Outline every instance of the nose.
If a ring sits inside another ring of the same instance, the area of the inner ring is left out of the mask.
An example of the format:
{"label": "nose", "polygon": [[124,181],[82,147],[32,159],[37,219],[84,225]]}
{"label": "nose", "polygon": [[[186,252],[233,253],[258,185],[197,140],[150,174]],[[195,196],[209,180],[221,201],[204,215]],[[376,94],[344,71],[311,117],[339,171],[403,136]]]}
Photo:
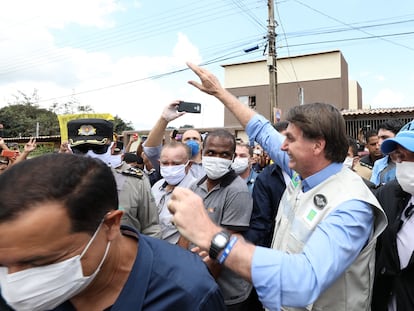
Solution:
{"label": "nose", "polygon": [[280,148],[281,148],[282,151],[287,151],[288,143],[287,144],[287,139],[285,139],[282,144]]}

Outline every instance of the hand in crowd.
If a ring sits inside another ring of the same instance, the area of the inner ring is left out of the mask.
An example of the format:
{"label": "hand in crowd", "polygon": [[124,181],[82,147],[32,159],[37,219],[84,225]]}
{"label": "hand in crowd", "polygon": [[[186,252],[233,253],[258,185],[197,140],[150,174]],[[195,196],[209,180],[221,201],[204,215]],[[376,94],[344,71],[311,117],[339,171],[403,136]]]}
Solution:
{"label": "hand in crowd", "polygon": [[35,150],[37,146],[36,143],[36,138],[32,137],[31,137],[27,143],[25,144],[24,148],[24,152],[26,153],[30,153]]}
{"label": "hand in crowd", "polygon": [[3,148],[6,144],[3,138],[0,137],[0,147],[4,149],[5,148]]}
{"label": "hand in crowd", "polygon": [[206,93],[214,96],[218,94],[221,89],[222,91],[222,87],[217,77],[208,71],[190,62],[187,62],[187,66],[196,74],[200,77],[201,84],[193,80],[187,82],[202,91]]}
{"label": "hand in crowd", "polygon": [[60,146],[59,153],[72,153],[71,149],[70,149],[68,141],[63,141]]}
{"label": "hand in crowd", "polygon": [[178,109],[179,101],[174,101],[165,107],[162,113],[162,118],[163,118],[168,122],[169,122],[185,114],[185,112],[178,112],[177,107]]}

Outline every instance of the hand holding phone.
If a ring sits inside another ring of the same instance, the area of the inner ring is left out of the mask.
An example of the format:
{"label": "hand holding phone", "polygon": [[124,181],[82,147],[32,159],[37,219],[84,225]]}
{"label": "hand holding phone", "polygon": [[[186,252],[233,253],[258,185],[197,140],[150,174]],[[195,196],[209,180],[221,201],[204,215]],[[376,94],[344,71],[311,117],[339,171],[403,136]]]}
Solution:
{"label": "hand holding phone", "polygon": [[4,157],[12,158],[16,157],[17,153],[17,151],[13,150],[2,150],[0,155]]}
{"label": "hand holding phone", "polygon": [[180,112],[185,111],[185,112],[192,113],[201,113],[201,105],[200,103],[190,102],[180,101],[177,109],[179,113]]}

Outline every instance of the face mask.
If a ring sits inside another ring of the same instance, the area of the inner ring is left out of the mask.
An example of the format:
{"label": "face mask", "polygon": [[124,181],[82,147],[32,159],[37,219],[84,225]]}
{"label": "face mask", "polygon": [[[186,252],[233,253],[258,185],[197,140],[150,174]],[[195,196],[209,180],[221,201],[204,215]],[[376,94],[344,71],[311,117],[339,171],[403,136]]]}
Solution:
{"label": "face mask", "polygon": [[236,174],[240,174],[244,172],[248,168],[249,164],[249,159],[246,157],[236,157],[231,165],[231,168],[234,170]]}
{"label": "face mask", "polygon": [[[102,154],[98,154],[93,151],[94,150],[89,150],[86,152],[86,156],[93,158],[96,158],[102,161],[108,165],[109,166],[116,167],[110,162],[116,162],[112,160],[111,149],[114,143],[112,142],[110,146],[108,148],[106,152]],[[119,156],[121,157],[120,154]]]}
{"label": "face mask", "polygon": [[74,296],[87,287],[97,275],[107,255],[110,245],[108,241],[105,252],[101,261],[94,273],[89,276],[84,276],[82,270],[81,259],[95,238],[101,226],[99,226],[95,233],[86,246],[81,254],[57,263],[49,265],[31,268],[14,273],[8,274],[8,267],[0,267],[0,283],[1,293],[3,297],[10,306],[18,311],[37,311],[53,309]]}
{"label": "face mask", "polygon": [[188,163],[188,162],[185,164],[176,165],[168,166],[160,166],[160,172],[162,176],[166,181],[169,185],[176,185],[180,183],[184,178],[186,175],[185,169]]}
{"label": "face mask", "polygon": [[199,145],[196,141],[192,140],[188,140],[186,143],[189,147],[191,150],[191,158],[195,157],[198,153],[200,148],[199,149]]}
{"label": "face mask", "polygon": [[213,180],[219,179],[227,173],[229,172],[231,166],[232,160],[215,157],[203,156],[202,159],[202,165],[204,168],[208,177],[209,178]]}
{"label": "face mask", "polygon": [[351,169],[352,169],[353,164],[353,160],[355,160],[351,157],[346,157],[344,163],[343,161],[343,165]]}
{"label": "face mask", "polygon": [[122,155],[120,154],[118,155],[112,155],[110,156],[108,166],[115,168],[119,167],[122,163]]}
{"label": "face mask", "polygon": [[414,195],[414,178],[413,174],[414,166],[414,162],[402,161],[404,162],[398,163],[397,161],[396,166],[396,178],[398,182],[404,191],[411,194],[412,195]]}

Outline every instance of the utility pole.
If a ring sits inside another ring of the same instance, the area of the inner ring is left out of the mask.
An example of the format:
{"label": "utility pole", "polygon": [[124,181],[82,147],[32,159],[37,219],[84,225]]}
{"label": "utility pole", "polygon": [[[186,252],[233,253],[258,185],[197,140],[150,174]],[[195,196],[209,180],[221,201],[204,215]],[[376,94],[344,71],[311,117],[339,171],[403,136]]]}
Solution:
{"label": "utility pole", "polygon": [[277,58],[276,49],[276,34],[275,30],[276,26],[276,23],[274,19],[274,0],[268,0],[268,57],[267,62],[269,73],[269,86],[270,90],[269,93],[270,115],[270,119],[274,124],[276,121],[275,113],[278,106],[277,101],[277,73],[276,56]]}

